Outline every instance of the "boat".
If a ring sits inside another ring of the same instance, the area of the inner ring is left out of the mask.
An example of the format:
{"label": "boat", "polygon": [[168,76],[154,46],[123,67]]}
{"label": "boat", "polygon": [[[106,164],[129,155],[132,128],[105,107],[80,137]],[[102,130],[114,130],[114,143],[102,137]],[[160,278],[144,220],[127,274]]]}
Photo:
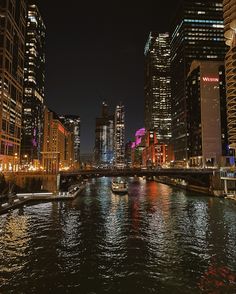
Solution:
{"label": "boat", "polygon": [[112,182],[111,189],[113,193],[120,194],[127,194],[128,192],[128,185],[126,181],[122,179],[123,180],[119,179],[118,180],[113,179]]}

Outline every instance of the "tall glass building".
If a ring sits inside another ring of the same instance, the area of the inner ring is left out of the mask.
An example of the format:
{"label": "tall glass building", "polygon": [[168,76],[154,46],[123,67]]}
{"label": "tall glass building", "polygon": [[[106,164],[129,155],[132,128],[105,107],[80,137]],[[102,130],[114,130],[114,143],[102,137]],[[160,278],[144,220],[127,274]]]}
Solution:
{"label": "tall glass building", "polygon": [[24,63],[26,15],[26,0],[1,0],[0,3],[0,170],[17,170],[19,166],[19,159],[21,143],[22,105],[23,91]]}
{"label": "tall glass building", "polygon": [[120,104],[116,106],[115,115],[115,123],[114,142],[114,150],[115,162],[115,166],[118,168],[123,168],[125,165],[125,114],[124,105]]}
{"label": "tall glass building", "polygon": [[107,167],[113,165],[114,157],[114,115],[111,115],[108,110],[108,106],[106,102],[103,102],[102,107],[102,113],[101,117],[97,118],[96,119],[95,140],[94,158],[95,160],[96,165],[102,167]]}
{"label": "tall glass building", "polygon": [[224,11],[225,33],[226,43],[229,47],[226,55],[226,64],[225,62],[226,70],[227,92],[227,108],[228,124],[228,128],[229,144],[232,149],[236,150],[236,0],[224,0],[223,3],[224,7]]}
{"label": "tall glass building", "polygon": [[169,33],[161,33],[151,32],[145,47],[145,89],[144,87],[145,95],[145,128],[148,130],[155,130],[157,138],[160,143],[169,143],[171,138],[171,88],[170,81],[171,83],[170,72],[170,42]]}
{"label": "tall glass building", "polygon": [[27,157],[29,162],[39,161],[41,156],[43,135],[43,114],[44,108],[45,86],[45,33],[46,29],[41,15],[37,6],[33,4],[29,4],[28,9],[26,33],[26,44],[25,53],[24,86],[23,113],[22,149],[22,157]]}
{"label": "tall glass building", "polygon": [[191,62],[194,60],[223,61],[225,57],[226,49],[224,41],[223,8],[223,4],[221,0],[182,0],[173,23],[171,33],[171,79],[172,101],[172,132],[175,155],[176,160],[186,160],[189,158],[188,137],[189,137],[188,128],[187,105],[186,100],[187,96],[186,89],[186,79],[190,69]]}

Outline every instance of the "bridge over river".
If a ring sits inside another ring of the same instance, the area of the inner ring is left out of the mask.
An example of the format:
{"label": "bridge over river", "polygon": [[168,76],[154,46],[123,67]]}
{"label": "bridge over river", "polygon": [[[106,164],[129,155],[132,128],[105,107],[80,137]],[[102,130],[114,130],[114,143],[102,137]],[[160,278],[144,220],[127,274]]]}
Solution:
{"label": "bridge over river", "polygon": [[219,171],[215,169],[208,169],[186,168],[159,168],[157,169],[92,169],[88,170],[66,171],[60,172],[60,177],[61,185],[66,187],[71,181],[75,181],[80,178],[80,179],[84,179],[100,177],[139,177],[145,177],[148,179],[155,179],[164,182],[168,183],[172,183],[175,181],[180,183],[182,180],[186,186],[194,186],[206,189],[203,191],[207,191],[210,189],[219,189],[220,183]]}

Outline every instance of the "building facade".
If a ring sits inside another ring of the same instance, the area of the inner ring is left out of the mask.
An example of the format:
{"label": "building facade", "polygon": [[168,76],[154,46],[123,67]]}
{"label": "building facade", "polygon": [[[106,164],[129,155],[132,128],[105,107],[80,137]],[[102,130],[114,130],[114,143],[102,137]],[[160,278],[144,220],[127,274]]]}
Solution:
{"label": "building facade", "polygon": [[120,104],[116,106],[115,115],[115,119],[114,138],[114,163],[117,168],[123,168],[125,165],[125,114],[124,105]]}
{"label": "building facade", "polygon": [[79,166],[80,160],[80,116],[76,115],[63,115],[59,117],[65,127],[74,135],[74,156],[73,160],[75,164],[75,165]]}
{"label": "building facade", "polygon": [[150,130],[146,132],[145,141],[145,147],[142,152],[142,164],[144,167],[151,168],[158,168],[164,166],[162,165],[166,165],[166,166],[170,164],[170,162],[174,160],[174,154],[173,150],[172,145],[164,144],[158,141],[157,135],[155,131],[151,130]]}
{"label": "building facade", "polygon": [[125,145],[125,161],[126,167],[130,168],[131,166],[132,168],[132,141],[128,141]]}
{"label": "building facade", "polygon": [[224,17],[225,31],[226,45],[229,46],[227,51],[225,63],[226,69],[227,93],[227,105],[228,125],[228,129],[229,143],[231,148],[235,150],[236,146],[236,0],[223,0],[224,10]]}
{"label": "building facade", "polygon": [[170,40],[169,33],[159,33],[151,32],[145,47],[145,89],[144,87],[145,95],[145,128],[148,130],[153,130],[156,132],[158,140],[163,143],[168,143],[171,138],[171,99],[170,56]]}
{"label": "building facade", "polygon": [[26,0],[5,0],[0,2],[0,103],[0,171],[11,170],[16,171],[19,167],[19,161],[21,142],[22,114],[23,85],[24,71],[25,34],[26,20]]}
{"label": "building facade", "polygon": [[55,173],[61,170],[66,170],[74,167],[73,157],[74,159],[74,134],[71,132],[63,125],[58,116],[55,112],[51,111],[45,107],[44,114],[44,135],[42,157],[42,162],[43,170],[50,173]]}
{"label": "building facade", "polygon": [[40,162],[43,140],[43,115],[45,91],[45,33],[46,29],[42,18],[37,6],[29,3],[27,11],[26,43],[25,53],[24,84],[23,113],[22,145],[22,157],[27,157],[30,164],[35,165],[35,162]]}
{"label": "building facade", "polygon": [[187,110],[186,83],[187,75],[190,69],[191,62],[194,60],[200,60],[223,61],[225,57],[226,49],[224,41],[223,8],[222,0],[182,0],[173,23],[171,33],[171,78],[172,100],[172,134],[176,160],[187,160],[189,156],[188,143],[188,131]]}
{"label": "building facade", "polygon": [[136,168],[140,168],[141,167],[143,163],[142,156],[143,151],[145,148],[145,140],[146,130],[145,128],[141,128],[135,132],[135,140],[136,141],[132,142],[131,149],[131,157],[132,167]]}
{"label": "building facade", "polygon": [[215,167],[225,164],[223,158],[228,155],[227,117],[226,107],[225,74],[224,62],[204,61],[194,61],[191,66],[187,81],[187,94],[188,138],[189,162],[191,166],[206,167]]}
{"label": "building facade", "polygon": [[105,167],[113,165],[114,157],[114,115],[109,114],[108,106],[106,102],[102,102],[102,113],[101,117],[97,118],[96,119],[95,140],[94,156],[94,160],[96,165],[101,167]]}

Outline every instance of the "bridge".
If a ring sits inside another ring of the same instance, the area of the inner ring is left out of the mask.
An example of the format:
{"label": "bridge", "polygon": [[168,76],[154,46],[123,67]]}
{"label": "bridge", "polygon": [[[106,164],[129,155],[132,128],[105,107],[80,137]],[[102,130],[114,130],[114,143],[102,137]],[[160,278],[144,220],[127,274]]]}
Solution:
{"label": "bridge", "polygon": [[71,176],[76,175],[92,177],[100,177],[104,176],[109,177],[116,177],[120,176],[121,177],[144,176],[171,176],[176,177],[176,176],[180,177],[193,176],[212,175],[218,170],[212,169],[200,169],[194,168],[196,169],[186,168],[159,168],[157,169],[92,169],[88,170],[66,171],[61,171],[60,174],[62,176]]}
{"label": "bridge", "polygon": [[214,176],[219,170],[213,169],[184,168],[168,168],[146,169],[117,169],[92,169],[88,170],[66,171],[60,171],[60,186],[65,188],[70,185],[71,182],[76,182],[76,180],[103,177],[135,177],[133,176],[141,177],[145,177],[148,179],[156,179],[163,180],[168,183],[168,179],[177,179],[184,180],[188,186],[189,185],[208,188],[212,186],[212,180]]}

